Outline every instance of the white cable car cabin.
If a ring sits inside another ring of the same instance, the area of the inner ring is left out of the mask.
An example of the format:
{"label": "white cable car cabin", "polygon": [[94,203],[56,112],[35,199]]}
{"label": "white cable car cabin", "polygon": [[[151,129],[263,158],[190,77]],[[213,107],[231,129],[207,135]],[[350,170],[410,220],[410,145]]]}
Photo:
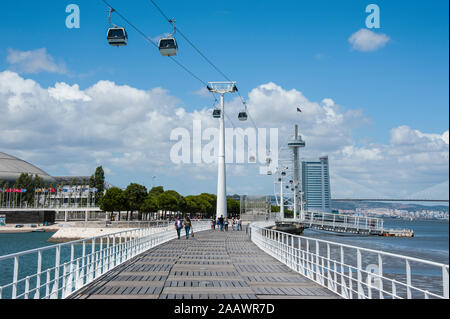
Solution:
{"label": "white cable car cabin", "polygon": [[176,31],[175,22],[177,22],[173,19],[170,19],[168,22],[172,24],[173,28],[173,32],[169,35],[160,39],[158,44],[159,50],[162,56],[176,56],[178,48],[177,43],[174,37],[173,37]]}
{"label": "white cable car cabin", "polygon": [[107,39],[108,41],[111,46],[123,46],[127,45],[128,39],[127,33],[125,29],[122,27],[113,27],[108,29],[107,35]]}
{"label": "white cable car cabin", "polygon": [[171,37],[166,37],[168,38],[161,38],[159,41],[159,45],[158,43],[159,50],[162,56],[176,56],[177,54],[178,47],[175,38]]}

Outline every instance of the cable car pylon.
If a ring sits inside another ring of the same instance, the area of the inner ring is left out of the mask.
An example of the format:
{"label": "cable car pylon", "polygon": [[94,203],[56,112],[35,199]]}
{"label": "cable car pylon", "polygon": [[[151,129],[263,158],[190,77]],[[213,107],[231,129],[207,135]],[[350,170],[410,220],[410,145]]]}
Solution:
{"label": "cable car pylon", "polygon": [[210,92],[220,94],[220,116],[219,141],[218,164],[218,176],[217,193],[216,218],[227,217],[227,209],[226,186],[226,176],[225,153],[225,125],[224,121],[225,115],[225,110],[224,95],[227,93],[233,93],[237,91],[236,87],[235,82],[208,82],[207,88]]}

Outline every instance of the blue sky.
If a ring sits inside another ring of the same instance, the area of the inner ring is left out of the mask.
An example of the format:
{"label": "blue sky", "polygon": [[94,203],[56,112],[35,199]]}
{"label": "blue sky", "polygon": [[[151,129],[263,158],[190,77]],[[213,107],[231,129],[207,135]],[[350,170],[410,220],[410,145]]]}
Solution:
{"label": "blue sky", "polygon": [[[164,12],[177,20],[177,26],[222,70],[231,78],[237,81],[242,95],[247,99],[249,91],[271,81],[287,91],[294,89],[299,91],[310,101],[319,101],[329,97],[338,105],[341,112],[359,109],[367,120],[350,132],[355,147],[376,144],[388,145],[392,138],[391,129],[404,126],[423,133],[440,135],[448,131],[449,101],[448,1],[265,1],[175,1],[157,1]],[[0,71],[12,70],[25,79],[32,79],[43,88],[51,87],[60,82],[79,85],[80,90],[85,90],[104,79],[145,91],[160,87],[177,100],[175,104],[189,112],[211,107],[212,100],[194,93],[203,86],[168,59],[160,56],[159,52],[116,15],[112,17],[114,22],[127,28],[130,42],[125,48],[112,48],[106,43],[107,17],[106,7],[101,0],[48,1],[17,1],[4,3],[0,14],[3,36],[0,52]],[[127,1],[109,0],[111,4],[150,37],[154,38],[171,30],[170,26],[147,0]],[[365,6],[375,2],[380,8],[382,28],[371,31],[390,37],[385,46],[370,52],[354,50],[348,40],[351,35],[365,27]],[[64,72],[21,72],[19,67],[6,60],[11,51],[32,51],[43,47],[53,61],[64,68]],[[177,59],[205,81],[224,79],[178,35],[179,53]],[[79,5],[81,13],[81,29],[67,29],[65,7],[72,2]],[[126,174],[117,171],[110,178],[122,187],[131,178],[149,179],[138,172]],[[68,174],[65,168],[49,166],[42,156],[36,156],[51,174]],[[441,177],[445,171],[436,173],[440,178],[435,185],[449,179]],[[258,113],[258,105],[251,105],[252,114]],[[208,188],[215,184],[212,178],[203,188]],[[14,154],[14,149],[5,143],[3,147]],[[433,183],[429,181],[422,188],[430,187]],[[175,184],[168,176],[165,182]],[[265,190],[270,191],[271,187],[269,182]]]}

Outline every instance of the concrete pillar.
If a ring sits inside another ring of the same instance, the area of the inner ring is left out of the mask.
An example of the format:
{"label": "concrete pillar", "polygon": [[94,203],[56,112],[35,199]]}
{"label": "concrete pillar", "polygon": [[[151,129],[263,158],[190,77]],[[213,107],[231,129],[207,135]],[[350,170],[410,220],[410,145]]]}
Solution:
{"label": "concrete pillar", "polygon": [[89,212],[87,209],[85,212],[85,221],[87,222],[89,219]]}
{"label": "concrete pillar", "polygon": [[65,222],[68,222],[69,219],[69,215],[67,209],[65,212],[64,210],[65,216]]}

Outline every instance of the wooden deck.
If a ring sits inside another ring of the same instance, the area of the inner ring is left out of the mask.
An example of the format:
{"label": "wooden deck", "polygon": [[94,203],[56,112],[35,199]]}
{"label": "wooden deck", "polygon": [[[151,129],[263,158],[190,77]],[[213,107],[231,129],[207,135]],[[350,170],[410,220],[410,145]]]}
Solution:
{"label": "wooden deck", "polygon": [[244,231],[237,232],[229,230],[228,232],[212,231],[206,231],[195,234],[195,238],[174,240],[147,251],[111,271],[69,297],[74,299],[158,299],[276,299],[341,298],[329,290],[296,273],[255,246],[250,240]]}

